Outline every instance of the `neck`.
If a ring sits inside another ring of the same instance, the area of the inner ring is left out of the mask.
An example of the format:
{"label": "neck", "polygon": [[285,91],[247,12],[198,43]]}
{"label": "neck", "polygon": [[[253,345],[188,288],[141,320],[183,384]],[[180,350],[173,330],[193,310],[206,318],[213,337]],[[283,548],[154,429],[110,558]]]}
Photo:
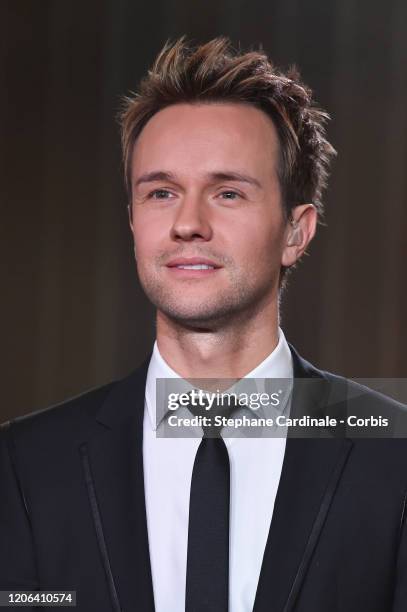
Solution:
{"label": "neck", "polygon": [[278,307],[276,303],[274,307],[245,320],[231,321],[224,325],[214,328],[191,328],[169,318],[161,312],[157,312],[157,342],[160,353],[164,359],[177,374],[184,378],[242,378],[257,366],[274,350],[278,343]]}

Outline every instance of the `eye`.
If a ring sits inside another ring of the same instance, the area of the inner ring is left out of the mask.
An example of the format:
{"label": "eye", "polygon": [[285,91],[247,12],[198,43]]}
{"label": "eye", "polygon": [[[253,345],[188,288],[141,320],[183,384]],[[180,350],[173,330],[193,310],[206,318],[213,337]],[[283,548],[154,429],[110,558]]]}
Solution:
{"label": "eye", "polygon": [[224,199],[230,200],[234,200],[241,197],[240,194],[232,190],[227,190],[229,191],[224,191],[220,193],[220,196]]}
{"label": "eye", "polygon": [[170,199],[171,196],[172,198],[172,193],[165,189],[156,189],[148,194],[148,197],[154,199],[159,200],[166,199]]}

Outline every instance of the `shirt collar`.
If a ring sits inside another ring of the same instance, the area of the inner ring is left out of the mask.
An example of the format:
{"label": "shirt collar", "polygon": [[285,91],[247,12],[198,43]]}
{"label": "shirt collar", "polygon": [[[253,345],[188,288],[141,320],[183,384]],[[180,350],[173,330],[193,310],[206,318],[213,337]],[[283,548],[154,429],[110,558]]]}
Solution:
{"label": "shirt collar", "polygon": [[[279,337],[278,344],[272,352],[257,366],[245,376],[245,378],[268,379],[292,379],[293,375],[293,368],[291,352],[282,329],[278,327]],[[160,378],[181,378],[166,362],[161,355],[158,348],[157,342],[155,341],[152,355],[149,364],[146,382],[146,392],[145,396],[147,409],[153,431],[157,429],[156,408],[156,380]]]}

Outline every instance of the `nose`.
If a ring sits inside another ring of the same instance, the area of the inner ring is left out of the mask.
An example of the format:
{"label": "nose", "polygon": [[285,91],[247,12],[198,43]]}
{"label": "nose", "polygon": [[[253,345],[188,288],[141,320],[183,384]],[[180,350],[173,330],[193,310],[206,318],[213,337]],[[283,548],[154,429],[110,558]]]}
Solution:
{"label": "nose", "polygon": [[185,196],[177,209],[176,215],[171,230],[171,239],[178,241],[207,241],[211,239],[212,235],[212,228],[209,220],[207,207],[204,201],[197,196]]}

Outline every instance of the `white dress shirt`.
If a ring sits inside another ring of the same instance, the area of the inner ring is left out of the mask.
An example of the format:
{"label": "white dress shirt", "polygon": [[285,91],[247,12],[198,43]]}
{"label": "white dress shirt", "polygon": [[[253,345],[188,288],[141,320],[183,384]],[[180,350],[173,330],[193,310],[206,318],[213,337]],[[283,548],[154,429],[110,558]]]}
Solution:
{"label": "white dress shirt", "polygon": [[[179,378],[162,357],[155,343],[147,375],[143,438],[143,454],[145,493],[149,546],[155,606],[156,612],[185,612],[185,600],[189,502],[192,469],[201,437],[156,437],[156,378]],[[230,612],[250,612],[253,608],[262,561],[269,530],[285,452],[286,437],[224,437],[229,454],[231,486],[230,497],[230,532],[229,605]],[[248,374],[247,378],[292,378],[293,370],[291,353],[282,330],[279,328],[279,342],[275,349],[264,361]]]}

